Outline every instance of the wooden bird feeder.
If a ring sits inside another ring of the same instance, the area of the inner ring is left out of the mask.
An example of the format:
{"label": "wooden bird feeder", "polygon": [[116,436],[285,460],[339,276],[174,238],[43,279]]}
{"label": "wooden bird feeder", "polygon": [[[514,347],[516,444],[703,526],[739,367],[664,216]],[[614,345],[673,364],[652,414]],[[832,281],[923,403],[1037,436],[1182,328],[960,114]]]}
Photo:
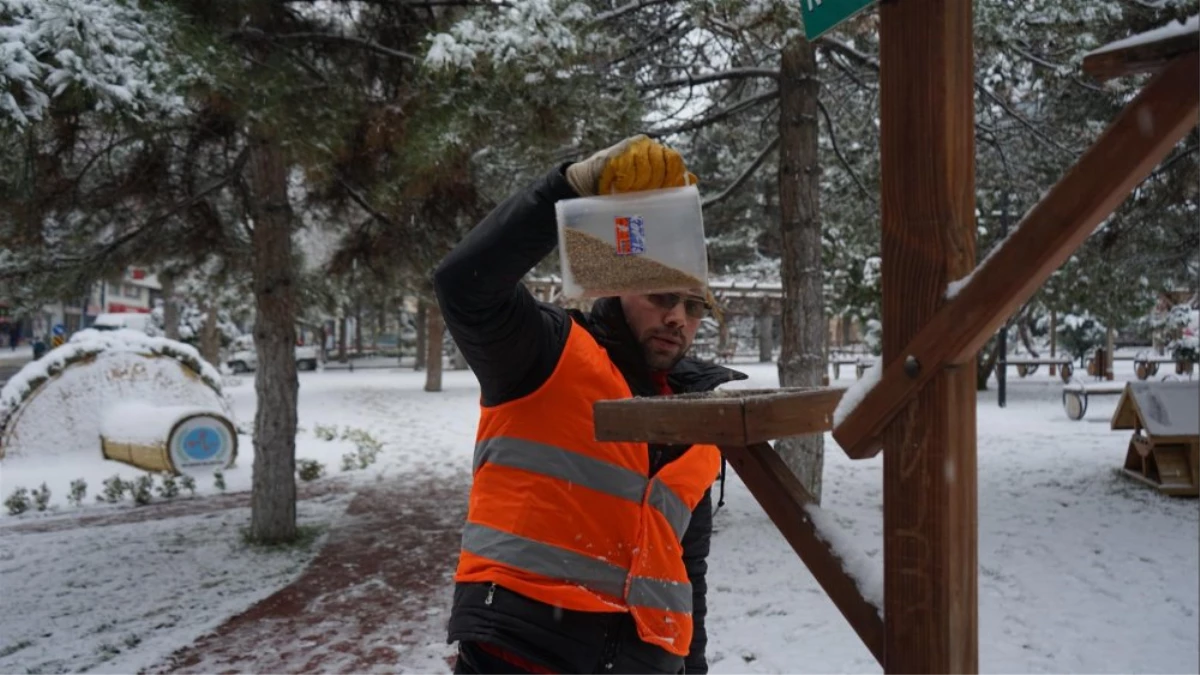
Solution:
{"label": "wooden bird feeder", "polygon": [[1148,484],[1169,495],[1200,497],[1200,387],[1194,382],[1173,381],[1169,382],[1130,382],[1124,389],[1111,422],[1111,429],[1132,429],[1133,433],[1122,471],[1130,477]]}
{"label": "wooden bird feeder", "polygon": [[[1084,58],[1083,69],[1100,80],[1141,73],[1156,73],[1058,183],[1029,211],[1008,238],[975,269],[974,142],[972,3],[965,0],[884,1],[880,6],[880,76],[883,339],[882,372],[855,385],[866,392],[834,427],[832,410],[844,392],[831,389],[766,391],[600,402],[595,405],[596,437],[601,440],[682,443],[717,443],[742,480],[886,672],[978,672],[976,445],[975,357],[978,350],[1117,207],[1196,124],[1200,97],[1200,45],[1195,20],[1113,45]],[[837,554],[818,533],[805,507],[812,499],[766,440],[829,431],[852,459],[870,458],[884,448],[884,618],[863,596]]]}

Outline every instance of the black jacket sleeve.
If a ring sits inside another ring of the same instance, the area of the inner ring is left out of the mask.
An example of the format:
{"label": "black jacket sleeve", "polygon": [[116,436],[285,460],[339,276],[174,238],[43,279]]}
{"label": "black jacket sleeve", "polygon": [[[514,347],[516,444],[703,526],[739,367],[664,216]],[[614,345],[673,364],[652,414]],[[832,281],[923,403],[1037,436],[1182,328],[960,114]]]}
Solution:
{"label": "black jacket sleeve", "polygon": [[539,388],[553,371],[563,349],[570,322],[564,310],[537,302],[519,281],[557,246],[555,201],[577,197],[563,175],[563,165],[503,202],[466,236],[440,264],[434,274],[434,287],[447,328],[479,381],[484,405],[495,405],[524,396]]}
{"label": "black jacket sleeve", "polygon": [[710,551],[712,528],[712,500],[710,488],[704,495],[694,510],[682,542],[683,558],[693,591],[693,636],[688,654],[685,658],[685,672],[689,674],[696,673],[706,674],[709,670],[706,655],[707,636],[706,631],[706,585],[707,557]]}

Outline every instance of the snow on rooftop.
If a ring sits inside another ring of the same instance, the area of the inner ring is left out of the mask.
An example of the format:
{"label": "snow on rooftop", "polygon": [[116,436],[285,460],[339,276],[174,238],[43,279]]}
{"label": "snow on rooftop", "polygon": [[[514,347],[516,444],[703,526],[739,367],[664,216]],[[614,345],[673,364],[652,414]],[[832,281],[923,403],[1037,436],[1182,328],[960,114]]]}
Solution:
{"label": "snow on rooftop", "polygon": [[1189,381],[1178,382],[1131,382],[1129,387],[1140,411],[1147,431],[1153,436],[1183,436],[1200,434],[1200,383]]}
{"label": "snow on rooftop", "polygon": [[1141,33],[1110,43],[1090,52],[1088,56],[1099,54],[1156,42],[1191,33],[1200,34],[1200,15],[1193,15],[1183,22],[1172,21],[1165,25],[1155,29]]}
{"label": "snow on rooftop", "polygon": [[180,356],[190,361],[189,365],[199,368],[199,374],[208,384],[220,389],[221,376],[215,368],[202,359],[198,351],[191,345],[161,337],[151,337],[142,332],[126,329],[106,331],[87,329],[75,333],[67,343],[50,351],[40,359],[29,363],[10,379],[0,392],[0,421],[4,418],[7,410],[19,403],[28,391],[30,384],[38,382],[60,371],[69,363],[88,354],[93,354],[105,351]]}
{"label": "snow on rooftop", "polygon": [[[17,424],[16,412],[21,411],[24,441],[18,445],[52,448],[61,441],[56,450],[68,451],[78,442],[77,435],[85,432],[95,439],[99,421],[99,412],[96,407],[106,394],[152,401],[165,405],[177,404],[221,407],[221,379],[218,371],[202,359],[196,349],[187,344],[130,330],[99,331],[88,329],[76,333],[68,342],[22,368],[0,391],[0,431],[10,435],[9,423]],[[39,410],[22,411],[23,403],[40,386],[60,374],[55,400],[43,402],[29,399]],[[68,368],[90,357],[103,362],[105,370]],[[179,375],[181,366],[188,372],[197,372],[204,385],[188,386]],[[141,359],[134,355],[170,356],[171,364],[155,359]],[[114,379],[108,375],[119,370],[126,376]],[[5,442],[16,440],[11,435]]]}

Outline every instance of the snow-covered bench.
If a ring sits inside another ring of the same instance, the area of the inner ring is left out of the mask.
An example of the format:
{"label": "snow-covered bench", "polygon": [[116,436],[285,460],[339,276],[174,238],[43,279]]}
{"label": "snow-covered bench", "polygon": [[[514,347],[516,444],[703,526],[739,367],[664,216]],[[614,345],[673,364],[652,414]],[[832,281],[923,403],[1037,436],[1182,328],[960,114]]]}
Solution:
{"label": "snow-covered bench", "polygon": [[1193,366],[1190,362],[1179,360],[1172,356],[1155,354],[1148,352],[1140,352],[1133,358],[1135,371],[1138,379],[1143,381],[1158,374],[1160,364],[1175,363],[1176,374],[1191,374]]}
{"label": "snow-covered bench", "polygon": [[1010,365],[1015,366],[1019,376],[1023,378],[1036,372],[1040,365],[1060,366],[1059,375],[1064,383],[1069,383],[1073,371],[1072,360],[1068,357],[1045,357],[1023,356],[1011,356],[998,363],[998,367],[1005,368]]}
{"label": "snow-covered bench", "polygon": [[855,365],[856,378],[860,379],[867,368],[871,366],[874,362],[870,357],[858,356],[831,356],[829,361],[833,368],[833,375],[835,380],[840,378],[840,367],[843,365]]}
{"label": "snow-covered bench", "polygon": [[159,471],[175,474],[228,468],[236,458],[238,436],[233,423],[221,412],[208,407],[181,405],[161,406],[150,402],[134,400],[115,403],[104,409],[100,431],[101,449],[104,457],[150,471]]}
{"label": "snow-covered bench", "polygon": [[1126,384],[1122,382],[1108,382],[1086,383],[1078,382],[1064,384],[1062,396],[1063,406],[1069,419],[1076,421],[1080,420],[1086,415],[1089,398],[1095,396],[1114,396],[1119,395],[1124,391]]}

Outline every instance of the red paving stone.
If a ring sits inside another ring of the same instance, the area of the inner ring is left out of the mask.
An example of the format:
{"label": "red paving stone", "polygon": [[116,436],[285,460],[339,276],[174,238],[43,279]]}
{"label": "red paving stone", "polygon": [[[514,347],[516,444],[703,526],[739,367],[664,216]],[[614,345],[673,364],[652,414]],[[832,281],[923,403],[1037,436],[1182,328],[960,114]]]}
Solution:
{"label": "red paving stone", "polygon": [[[321,551],[296,581],[237,615],[148,671],[152,673],[321,672],[383,672],[410,671],[430,663],[428,654],[444,651],[445,623],[466,506],[467,478],[416,480],[411,476],[362,486],[349,505],[345,516],[334,524]],[[421,658],[412,655],[419,649]]]}

